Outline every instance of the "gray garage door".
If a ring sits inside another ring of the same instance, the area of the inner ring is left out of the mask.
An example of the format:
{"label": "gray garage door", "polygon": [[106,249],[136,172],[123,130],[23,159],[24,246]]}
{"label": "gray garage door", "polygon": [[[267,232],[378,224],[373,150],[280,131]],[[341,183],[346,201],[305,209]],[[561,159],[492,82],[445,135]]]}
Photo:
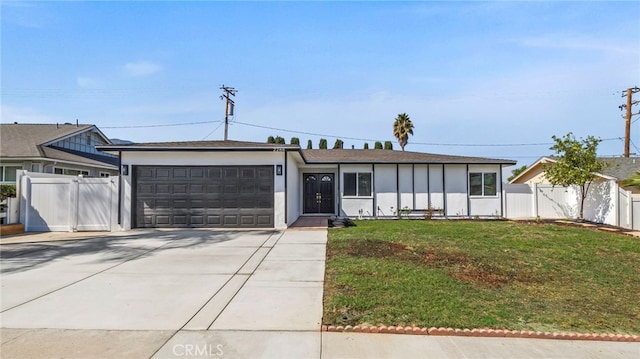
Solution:
{"label": "gray garage door", "polygon": [[135,227],[274,227],[274,189],[273,166],[212,166],[194,167],[172,166],[135,166],[134,171],[135,195]]}

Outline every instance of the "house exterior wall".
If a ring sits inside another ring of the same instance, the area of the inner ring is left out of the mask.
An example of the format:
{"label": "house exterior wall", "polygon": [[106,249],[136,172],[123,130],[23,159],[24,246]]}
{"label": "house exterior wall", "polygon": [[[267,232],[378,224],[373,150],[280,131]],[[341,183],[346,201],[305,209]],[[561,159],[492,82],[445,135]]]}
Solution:
{"label": "house exterior wall", "polygon": [[402,165],[398,165],[398,184],[400,199],[398,209],[402,209],[407,208],[411,209],[415,208],[414,205],[414,186],[415,180],[413,172],[413,166],[409,164],[409,165],[404,164]]}
{"label": "house exterior wall", "polygon": [[444,169],[445,173],[445,191],[446,201],[445,208],[447,216],[464,216],[468,215],[468,206],[467,199],[468,183],[467,165],[446,165]]}
{"label": "house exterior wall", "polygon": [[[344,196],[344,173],[363,172],[373,173],[373,165],[367,164],[360,165],[354,164],[345,164],[340,166],[339,181],[340,184],[338,193],[340,198],[340,215],[345,216],[356,217],[361,215],[364,217],[371,217],[375,216],[374,201],[374,196],[361,197],[353,196]],[[376,184],[374,177],[373,182],[374,189]]]}
{"label": "house exterior wall", "polygon": [[[340,169],[341,184],[344,173],[355,172],[368,172],[373,173],[373,194],[368,197],[344,196],[344,187],[342,183],[339,190],[341,198],[340,214],[344,216],[357,217],[381,217],[396,216],[399,210],[407,208],[415,212],[425,210],[430,206],[435,209],[446,209],[446,216],[501,216],[503,212],[502,204],[501,165],[433,164],[398,165],[392,164],[359,165],[351,164],[341,164]],[[495,196],[470,196],[468,185],[469,172],[496,173],[497,187]]]}
{"label": "house exterior wall", "polygon": [[414,165],[413,169],[414,191],[414,197],[415,209],[427,209],[429,206],[429,173],[427,165]]}
{"label": "house exterior wall", "polygon": [[299,163],[294,159],[293,154],[289,153],[287,156],[286,176],[287,182],[287,225],[291,225],[295,222],[302,212],[302,181],[301,183],[302,175],[300,172]]}
{"label": "house exterior wall", "polygon": [[[85,165],[73,164],[60,161],[54,161],[47,159],[40,160],[26,160],[22,161],[2,160],[2,167],[15,167],[21,170],[25,170],[30,172],[43,173],[49,173],[53,174],[55,168],[60,168],[81,171],[87,171],[90,177],[100,177],[100,173],[108,173],[113,176],[118,174],[117,172],[111,169],[94,167],[89,165]],[[15,183],[15,181],[3,181],[3,183]]]}
{"label": "house exterior wall", "polygon": [[374,180],[374,193],[376,204],[375,212],[377,216],[395,216],[398,208],[398,201],[397,197],[398,193],[398,187],[396,169],[396,165],[385,164],[375,165]]}
{"label": "house exterior wall", "polygon": [[[232,152],[212,151],[162,151],[160,156],[158,152],[151,151],[147,152],[135,152],[123,152],[121,157],[122,165],[135,166],[139,165],[158,166],[233,166],[282,165],[284,169],[285,152],[277,151],[272,152],[262,151],[236,151]],[[274,175],[274,225],[276,229],[287,228],[285,217],[285,175]],[[122,224],[124,229],[131,229],[132,205],[132,170],[130,166],[128,176],[122,176]]]}
{"label": "house exterior wall", "polygon": [[497,181],[496,196],[469,196],[469,216],[503,216],[502,201],[502,173],[500,166],[492,165],[468,165],[468,172],[497,173]]}

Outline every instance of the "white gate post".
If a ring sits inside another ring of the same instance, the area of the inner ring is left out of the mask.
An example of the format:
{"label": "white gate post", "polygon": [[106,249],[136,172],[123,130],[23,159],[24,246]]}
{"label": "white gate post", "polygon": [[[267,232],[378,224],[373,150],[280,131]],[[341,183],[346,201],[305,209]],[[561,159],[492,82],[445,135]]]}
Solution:
{"label": "white gate post", "polygon": [[78,227],[78,220],[79,198],[79,177],[71,179],[70,187],[69,210],[69,232],[76,232]]}
{"label": "white gate post", "polygon": [[533,217],[536,218],[539,216],[538,211],[538,185],[539,184],[535,183],[533,185],[533,199],[532,203],[533,207]]}

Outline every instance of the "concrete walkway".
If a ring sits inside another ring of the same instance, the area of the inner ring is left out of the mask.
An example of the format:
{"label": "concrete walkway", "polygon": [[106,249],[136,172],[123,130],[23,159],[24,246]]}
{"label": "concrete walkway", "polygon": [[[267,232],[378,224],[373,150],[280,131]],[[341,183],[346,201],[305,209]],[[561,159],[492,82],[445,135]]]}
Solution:
{"label": "concrete walkway", "polygon": [[410,358],[417,357],[452,358],[640,358],[640,343],[630,343],[500,338],[438,337],[405,335],[320,332],[326,238],[327,230],[261,231],[172,230],[162,231],[136,231],[106,235],[88,235],[89,239],[59,242],[57,237],[46,242],[9,244],[1,246],[1,358],[181,358],[188,357],[261,358]]}

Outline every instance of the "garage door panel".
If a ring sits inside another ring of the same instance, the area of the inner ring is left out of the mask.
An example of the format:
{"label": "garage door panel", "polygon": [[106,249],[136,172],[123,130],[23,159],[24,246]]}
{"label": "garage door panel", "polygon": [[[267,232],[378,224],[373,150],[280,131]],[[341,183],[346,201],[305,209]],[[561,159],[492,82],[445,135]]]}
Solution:
{"label": "garage door panel", "polygon": [[135,218],[137,227],[274,227],[274,179],[273,166],[225,166],[213,167],[161,166],[157,167],[145,166],[135,166]]}
{"label": "garage door panel", "polygon": [[238,215],[229,215],[225,214],[223,217],[224,225],[230,226],[234,226],[238,225]]}
{"label": "garage door panel", "polygon": [[170,168],[163,168],[159,167],[161,168],[156,168],[154,179],[166,179],[164,180],[171,178],[172,169]]}

